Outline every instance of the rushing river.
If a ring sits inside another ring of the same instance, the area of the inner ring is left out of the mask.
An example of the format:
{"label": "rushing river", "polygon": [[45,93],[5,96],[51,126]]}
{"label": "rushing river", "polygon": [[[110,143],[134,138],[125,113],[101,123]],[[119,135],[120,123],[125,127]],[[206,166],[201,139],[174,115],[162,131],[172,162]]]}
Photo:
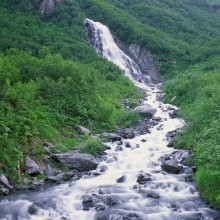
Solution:
{"label": "rushing river", "polygon": [[[167,136],[170,132],[180,129],[184,126],[184,121],[180,119],[170,117],[170,113],[177,109],[174,105],[165,104],[158,100],[158,95],[161,93],[159,85],[147,85],[137,64],[130,58],[121,51],[115,43],[108,28],[100,23],[88,19],[84,22],[92,28],[93,38],[91,42],[96,48],[98,53],[118,65],[129,78],[139,87],[146,91],[147,97],[143,104],[148,104],[158,110],[154,116],[156,123],[151,125],[148,133],[137,136],[133,139],[125,140],[121,143],[107,143],[110,148],[96,170],[89,174],[85,175],[79,180],[70,182],[41,191],[9,196],[0,202],[0,219],[15,220],[22,220],[26,219],[35,220],[59,220],[143,220],[215,220],[220,219],[220,213],[217,211],[208,207],[200,198],[194,183],[191,181],[186,181],[186,177],[192,174],[187,164],[182,165],[185,171],[180,174],[170,174],[164,171],[161,167],[162,162],[161,157],[172,154],[175,156],[175,149],[167,147],[169,140]],[[176,160],[181,161],[188,153],[184,151],[179,151],[176,155]],[[184,172],[189,169],[189,173]],[[95,175],[101,172],[101,175]]]}

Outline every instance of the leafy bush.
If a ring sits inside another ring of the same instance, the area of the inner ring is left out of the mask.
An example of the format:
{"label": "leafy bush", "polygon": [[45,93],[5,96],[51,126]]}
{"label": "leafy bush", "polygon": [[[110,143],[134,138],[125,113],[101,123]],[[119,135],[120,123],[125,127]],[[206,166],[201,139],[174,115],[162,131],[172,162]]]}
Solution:
{"label": "leafy bush", "polygon": [[139,114],[135,111],[131,110],[125,110],[123,111],[119,114],[118,119],[117,121],[120,126],[125,127],[129,127],[135,125],[139,122],[141,118]]}
{"label": "leafy bush", "polygon": [[85,146],[82,147],[81,150],[82,153],[86,153],[91,154],[95,156],[96,156],[100,153],[105,149],[105,145],[102,145],[104,144],[100,141],[102,140],[98,140],[90,138],[91,139],[89,139],[85,142]]}

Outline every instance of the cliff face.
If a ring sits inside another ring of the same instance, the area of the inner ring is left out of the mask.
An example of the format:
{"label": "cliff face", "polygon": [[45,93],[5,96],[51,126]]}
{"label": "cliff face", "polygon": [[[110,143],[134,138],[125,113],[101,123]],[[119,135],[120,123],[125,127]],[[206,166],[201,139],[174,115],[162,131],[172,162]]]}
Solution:
{"label": "cliff face", "polygon": [[39,12],[42,16],[43,15],[47,14],[54,10],[55,6],[59,4],[64,0],[32,0],[29,5],[29,8],[33,10],[39,10]]}
{"label": "cliff face", "polygon": [[158,70],[155,66],[155,61],[153,56],[151,52],[147,50],[143,49],[138,45],[134,44],[131,44],[129,47],[129,52],[132,56],[135,61],[136,61],[140,68],[143,74],[150,76],[151,80],[155,82],[159,82],[160,80],[158,74],[159,71]]}
{"label": "cliff face", "polygon": [[39,11],[41,15],[47,14],[48,13],[52,11],[53,9],[54,11],[55,6],[63,1],[61,0],[43,0],[40,6]]}

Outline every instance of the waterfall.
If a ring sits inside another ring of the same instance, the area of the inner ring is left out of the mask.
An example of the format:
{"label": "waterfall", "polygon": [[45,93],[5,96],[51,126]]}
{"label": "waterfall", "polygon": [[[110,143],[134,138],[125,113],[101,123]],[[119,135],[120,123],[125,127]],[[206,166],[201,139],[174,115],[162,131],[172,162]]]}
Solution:
{"label": "waterfall", "polygon": [[149,76],[144,76],[141,71],[138,65],[127,55],[118,47],[114,40],[108,27],[104,25],[99,22],[95,22],[89,19],[85,19],[85,25],[87,28],[87,33],[90,43],[95,47],[98,54],[101,55],[118,66],[128,78],[137,82],[151,82]]}

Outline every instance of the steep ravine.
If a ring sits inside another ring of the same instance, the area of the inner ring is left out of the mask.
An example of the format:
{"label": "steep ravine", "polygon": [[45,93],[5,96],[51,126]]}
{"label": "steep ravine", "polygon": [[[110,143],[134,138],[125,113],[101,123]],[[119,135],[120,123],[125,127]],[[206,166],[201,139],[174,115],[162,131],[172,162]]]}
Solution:
{"label": "steep ravine", "polygon": [[175,117],[176,107],[171,105],[162,103],[160,99],[161,92],[160,88],[160,84],[149,84],[149,79],[141,73],[139,66],[129,57],[120,50],[115,43],[108,28],[100,23],[86,20],[87,27],[91,28],[92,32],[89,32],[90,41],[96,48],[98,53],[118,65],[129,78],[139,87],[146,92],[146,97],[137,109],[135,110],[152,118],[144,120],[143,128],[146,129],[141,132],[133,130],[134,136],[127,137],[128,132],[120,133],[122,138],[106,143],[109,147],[98,166],[96,170],[87,173],[78,181],[73,180],[67,183],[38,192],[32,192],[9,196],[0,202],[0,219],[46,219],[91,220],[93,219],[106,220],[175,220],[179,219],[186,220],[215,220],[220,219],[220,213],[210,207],[201,200],[193,180],[193,169],[187,165],[188,151],[178,150],[168,147],[170,141],[176,130],[181,129],[184,125],[184,121]]}

